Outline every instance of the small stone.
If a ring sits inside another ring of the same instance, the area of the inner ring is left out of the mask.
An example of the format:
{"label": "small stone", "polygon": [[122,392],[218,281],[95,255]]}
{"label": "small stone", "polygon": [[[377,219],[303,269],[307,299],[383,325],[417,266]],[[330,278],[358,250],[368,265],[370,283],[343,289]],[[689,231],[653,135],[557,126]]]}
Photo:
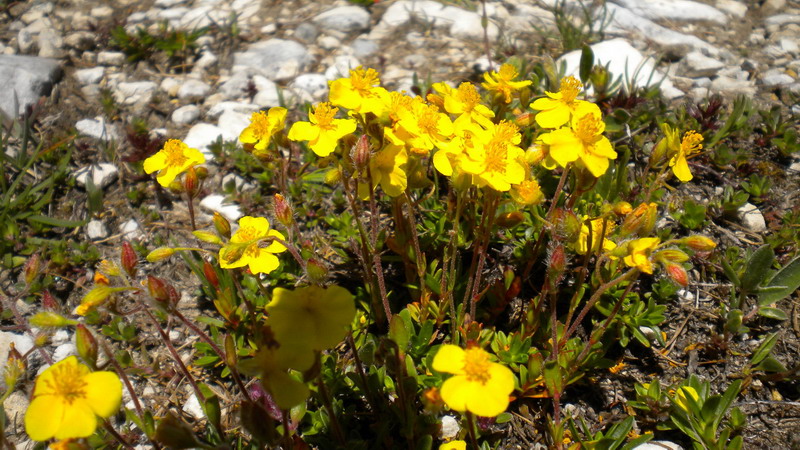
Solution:
{"label": "small stone", "polygon": [[794,83],[795,80],[789,75],[785,73],[780,69],[770,69],[762,75],[761,80],[761,84],[768,87],[774,87],[788,85]]}
{"label": "small stone", "polygon": [[93,68],[76,70],[74,73],[75,78],[77,79],[80,84],[84,85],[95,84],[99,83],[102,79],[104,75],[104,68],[99,66]]}
{"label": "small stone", "polygon": [[114,12],[112,8],[108,6],[100,6],[98,7],[92,8],[90,12],[91,16],[102,21],[102,20],[106,20],[112,17]]}
{"label": "small stone", "polygon": [[270,23],[265,25],[260,29],[261,33],[268,34],[272,34],[276,32],[277,30],[277,25],[274,23]]}
{"label": "small stone", "polygon": [[212,212],[217,212],[223,216],[228,220],[235,223],[243,215],[238,205],[225,202],[225,197],[218,194],[213,194],[204,198],[200,203],[201,207]]}
{"label": "small stone", "polygon": [[762,232],[766,230],[766,223],[763,215],[759,209],[754,205],[750,203],[747,203],[741,207],[740,207],[737,214],[744,227],[753,232]]}
{"label": "small stone", "polygon": [[778,41],[778,46],[787,53],[791,53],[795,54],[800,53],[800,48],[797,38],[780,38]]}
{"label": "small stone", "polygon": [[114,66],[120,66],[124,64],[126,60],[126,56],[123,52],[104,51],[100,51],[97,55],[97,63],[101,65]]}
{"label": "small stone", "polygon": [[25,54],[30,53],[33,48],[35,42],[36,42],[34,33],[32,33],[28,28],[23,28],[18,32],[17,37],[17,45],[20,53]]}
{"label": "small stone", "polygon": [[217,126],[222,130],[223,134],[226,138],[226,140],[236,140],[244,129],[249,126],[251,114],[245,114],[233,111],[234,110],[227,110],[219,117]]}
{"label": "small stone", "polygon": [[357,57],[361,58],[369,56],[374,54],[378,52],[379,48],[378,44],[374,41],[370,39],[366,38],[356,38],[350,45],[353,50],[353,54]]}
{"label": "small stone", "polygon": [[217,56],[210,51],[203,51],[199,59],[195,62],[194,69],[207,69],[212,67],[217,64],[218,60]]}
{"label": "small stone", "polygon": [[215,105],[206,113],[206,117],[212,119],[216,119],[226,111],[228,110],[232,110],[239,113],[250,115],[260,109],[258,105],[248,103],[244,103],[229,101],[224,101]]}
{"label": "small stone", "polygon": [[86,231],[87,237],[91,240],[97,240],[106,238],[109,234],[108,228],[106,226],[103,222],[99,220],[93,219],[86,226]]}
{"label": "small stone", "polygon": [[73,173],[77,184],[81,187],[86,187],[87,179],[91,174],[93,184],[98,188],[104,189],[116,180],[118,175],[118,170],[115,165],[108,163],[99,163],[83,167],[77,170]]}
{"label": "small stone", "polygon": [[291,86],[293,89],[302,91],[307,93],[315,100],[321,100],[328,95],[328,78],[322,74],[301,74],[292,82]]}
{"label": "small stone", "polygon": [[698,51],[692,51],[686,55],[683,61],[686,76],[694,78],[699,77],[709,77],[713,76],[721,69],[725,66],[724,63],[716,59],[708,57]]}
{"label": "small stone", "polygon": [[107,142],[114,141],[119,141],[120,137],[113,125],[107,123],[103,117],[99,116],[94,119],[83,119],[77,122],[75,126],[77,130],[80,134]]}
{"label": "small stone", "polygon": [[664,19],[673,20],[694,21],[699,20],[715,22],[719,24],[727,24],[728,20],[724,13],[709,5],[693,1],[687,0],[653,1],[627,0],[617,0],[616,2],[640,17],[652,20],[660,20]]}
{"label": "small stone", "polygon": [[756,90],[752,82],[739,80],[725,76],[720,76],[712,81],[710,88],[711,91],[725,93],[739,93],[747,95],[755,95]]}
{"label": "small stone", "polygon": [[158,86],[157,84],[151,81],[136,81],[134,82],[124,82],[119,84],[114,94],[115,100],[119,103],[130,105],[140,103],[147,102],[151,100]]}
{"label": "small stone", "polygon": [[177,94],[179,99],[187,101],[195,101],[204,98],[211,92],[211,88],[208,84],[198,80],[194,80],[190,79],[183,82],[179,89]]}
{"label": "small stone", "polygon": [[[213,161],[214,156],[209,147],[221,138],[225,141],[224,131],[218,127],[214,125],[206,123],[200,123],[193,126],[189,131],[187,135],[183,140],[188,146],[200,150],[204,155],[207,162]],[[228,137],[228,140],[235,140],[238,136]]]}
{"label": "small stone", "polygon": [[448,415],[444,415],[441,420],[441,427],[439,435],[442,440],[449,440],[454,438],[457,436],[461,429],[459,424],[455,417]]}
{"label": "small stone", "polygon": [[326,29],[331,29],[346,32],[362,31],[368,28],[370,19],[370,14],[365,8],[357,6],[340,6],[321,13],[311,20]]}
{"label": "small stone", "polygon": [[238,52],[234,54],[234,66],[246,66],[254,69],[268,78],[274,81],[291,78],[304,69],[312,62],[312,57],[305,46],[295,41],[279,39],[271,39],[253,44],[244,52]]}
{"label": "small stone", "polygon": [[70,342],[57,346],[53,354],[53,363],[58,362],[70,356],[77,354],[77,350],[76,345]]}
{"label": "small stone", "polygon": [[734,17],[741,18],[745,17],[748,9],[747,5],[741,2],[734,0],[717,0],[715,5],[718,9],[723,11],[729,14]]}
{"label": "small stone", "polygon": [[130,219],[119,226],[119,231],[125,239],[140,239],[144,238],[144,234],[141,232],[140,227],[138,223],[135,219]]}
{"label": "small stone", "polygon": [[38,35],[38,45],[39,49],[38,56],[46,58],[60,58],[63,54],[62,48],[64,43],[61,35],[51,29],[45,29]]}
{"label": "small stone", "polygon": [[325,35],[319,38],[316,44],[321,48],[327,50],[333,50],[339,48],[341,45],[341,41],[334,37]]}
{"label": "small stone", "polygon": [[181,88],[181,83],[177,79],[168,77],[163,79],[160,85],[160,89],[165,92],[171,97],[176,97],[180,88]]}
{"label": "small stone", "polygon": [[60,345],[70,341],[71,337],[70,333],[66,330],[62,329],[58,329],[52,336],[50,342],[53,345]]}
{"label": "small stone", "polygon": [[334,57],[334,63],[325,72],[325,77],[329,80],[333,80],[344,77],[349,77],[350,70],[355,69],[361,65],[360,61],[356,57],[349,55],[342,55]]}
{"label": "small stone", "polygon": [[199,118],[200,114],[200,109],[195,105],[186,105],[173,111],[171,118],[173,122],[180,124],[188,124],[193,122]]}
{"label": "small stone", "polygon": [[637,446],[632,449],[634,450],[684,450],[681,446],[675,443],[668,441],[658,440],[660,441],[651,441]]}
{"label": "small stone", "polygon": [[170,330],[169,334],[168,334],[170,341],[175,342],[182,340],[183,336],[183,334],[180,330],[172,329],[174,330]]}
{"label": "small stone", "polygon": [[312,43],[316,39],[319,34],[319,30],[312,23],[303,22],[294,30],[293,37],[298,40],[307,43]]}
{"label": "small stone", "polygon": [[36,104],[41,96],[49,94],[53,85],[60,77],[62,72],[59,63],[55,60],[30,56],[8,55],[1,55],[0,60],[0,105],[0,112],[10,117],[15,117],[24,113],[29,106]]}
{"label": "small stone", "polygon": [[205,419],[205,415],[199,401],[195,395],[191,394],[182,409],[185,412],[197,420]]}
{"label": "small stone", "polygon": [[[27,395],[21,390],[17,390],[10,394],[3,402],[3,408],[8,419],[7,426],[11,424],[24,424],[24,417],[29,405],[29,400]],[[8,427],[5,432],[11,432],[14,428]],[[5,382],[0,378],[0,382],[5,388]],[[19,444],[16,448],[22,448]]]}

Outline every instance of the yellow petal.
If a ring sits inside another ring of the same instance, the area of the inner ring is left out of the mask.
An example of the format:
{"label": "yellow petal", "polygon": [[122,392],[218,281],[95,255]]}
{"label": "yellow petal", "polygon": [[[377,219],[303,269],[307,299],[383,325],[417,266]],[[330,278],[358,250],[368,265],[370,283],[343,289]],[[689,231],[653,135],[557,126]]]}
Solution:
{"label": "yellow petal", "polygon": [[70,405],[66,405],[64,409],[64,418],[59,429],[55,433],[54,437],[60,440],[72,438],[76,438],[87,437],[93,434],[97,427],[97,418],[88,404],[84,400],[74,401]]}
{"label": "yellow petal", "polygon": [[149,174],[159,170],[166,166],[166,154],[160,150],[159,152],[149,157],[144,161],[143,166],[145,173]]}
{"label": "yellow petal", "polygon": [[248,265],[251,272],[255,274],[258,273],[263,273],[267,274],[275,270],[279,265],[279,259],[270,252],[264,251],[266,249],[258,249],[258,255],[249,259]]}
{"label": "yellow petal", "polygon": [[441,388],[441,395],[447,406],[456,411],[462,412],[470,409],[469,405],[483,401],[480,383],[469,381],[465,375],[455,375],[444,382]]}
{"label": "yellow petal", "polygon": [[450,344],[446,344],[441,346],[434,358],[432,365],[433,369],[439,372],[458,374],[464,374],[463,370],[465,362],[465,351],[461,348],[455,345]]}
{"label": "yellow petal", "polygon": [[289,131],[288,138],[295,141],[308,141],[315,140],[319,135],[319,128],[308,122],[304,122],[300,121],[293,124]]}
{"label": "yellow petal", "polygon": [[52,395],[40,395],[34,397],[26,411],[25,418],[25,428],[26,432],[31,439],[37,441],[43,441],[52,438],[60,427],[63,419],[64,411],[64,401]]}
{"label": "yellow petal", "polygon": [[307,386],[284,372],[278,372],[271,374],[270,380],[265,380],[265,385],[271,394],[275,402],[279,408],[286,410],[290,409],[305,402],[309,395],[309,390]]}
{"label": "yellow petal", "polygon": [[544,128],[557,128],[569,122],[571,110],[565,105],[559,105],[553,108],[541,111],[535,115],[535,122]]}
{"label": "yellow petal", "polygon": [[316,299],[318,304],[316,309],[318,313],[314,317],[317,329],[317,340],[315,349],[322,350],[335,346],[343,339],[356,314],[354,296],[346,289],[340,286],[333,285],[327,288],[323,288],[316,286],[310,286],[306,289],[304,294]]}
{"label": "yellow petal", "polygon": [[587,168],[592,174],[596,178],[601,176],[608,170],[609,163],[607,158],[590,153],[585,153],[581,155],[581,160]]}
{"label": "yellow petal", "polygon": [[542,141],[549,145],[549,156],[564,168],[568,163],[575,161],[583,148],[583,142],[575,135],[573,131],[567,128],[562,128],[542,136]]}
{"label": "yellow petal", "polygon": [[[262,250],[267,252],[274,253],[278,253],[283,252],[287,250],[284,245],[277,241],[272,241],[268,246],[263,248]],[[285,236],[277,230],[272,229],[271,228],[267,234],[267,237],[273,237],[285,242],[286,240]]]}
{"label": "yellow petal", "polygon": [[122,396],[122,384],[116,373],[108,371],[99,371],[88,374],[84,379],[87,383],[86,394],[86,401],[97,416],[107,418],[114,414],[119,408]]}
{"label": "yellow petal", "polygon": [[693,176],[688,166],[688,162],[683,154],[679,154],[676,158],[675,162],[672,168],[673,172],[678,179],[682,182],[687,182],[693,179]]}

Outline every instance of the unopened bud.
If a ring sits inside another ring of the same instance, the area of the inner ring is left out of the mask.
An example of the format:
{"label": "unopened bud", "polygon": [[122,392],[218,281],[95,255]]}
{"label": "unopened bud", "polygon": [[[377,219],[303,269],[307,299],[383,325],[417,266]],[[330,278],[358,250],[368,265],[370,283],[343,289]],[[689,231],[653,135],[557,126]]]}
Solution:
{"label": "unopened bud", "polygon": [[138,262],[138,258],[135,251],[129,241],[126,240],[122,242],[121,254],[120,259],[122,267],[125,271],[130,277],[136,277],[136,269]]}
{"label": "unopened bud", "polygon": [[167,187],[169,191],[175,194],[181,194],[186,191],[184,191],[184,184],[182,183],[178,180],[174,180]]}
{"label": "unopened bud", "polygon": [[19,378],[25,374],[26,368],[26,361],[15,347],[14,343],[11,341],[3,376],[7,390],[13,390]]}
{"label": "unopened bud", "polygon": [[[112,276],[113,277],[120,276],[121,272],[120,267],[115,263],[111,261],[107,260],[101,260],[98,266],[98,272],[104,275]],[[106,277],[105,281],[107,285],[108,280]],[[97,273],[94,275],[97,276]],[[97,282],[97,280],[94,281]]]}
{"label": "unopened bud", "polygon": [[58,310],[58,303],[56,300],[48,290],[44,290],[42,294],[42,305],[43,309],[48,310]]}
{"label": "unopened bud", "polygon": [[229,222],[227,219],[217,212],[214,212],[212,221],[217,232],[221,236],[230,239],[231,235],[231,227]]}
{"label": "unopened bud", "polygon": [[203,230],[196,230],[191,233],[196,237],[196,238],[204,242],[217,245],[222,245],[222,241],[218,234]]}
{"label": "unopened bud", "polygon": [[595,65],[592,69],[589,77],[590,83],[594,86],[596,91],[600,91],[605,90],[609,81],[609,73],[606,67],[599,65]]}
{"label": "unopened bud", "polygon": [[25,282],[28,286],[33,282],[38,275],[40,271],[41,267],[41,258],[37,252],[31,256],[27,261],[24,268],[24,276]]}
{"label": "unopened bud", "polygon": [[327,266],[322,262],[314,258],[312,258],[307,261],[306,268],[306,272],[309,279],[313,284],[320,285],[326,281],[329,273]]}
{"label": "unopened bud", "polygon": [[558,232],[564,237],[566,241],[571,241],[576,240],[582,227],[581,223],[577,216],[571,211],[559,208],[553,212],[552,218],[552,222]]}
{"label": "unopened bud", "polygon": [[623,237],[636,233],[640,236],[646,236],[650,234],[654,228],[657,216],[657,203],[642,203],[627,215],[619,229],[620,235]]}
{"label": "unopened bud", "polygon": [[693,235],[682,239],[681,242],[693,250],[698,251],[711,251],[716,247],[716,243],[708,237],[700,235]]}
{"label": "unopened bud", "polygon": [[34,314],[29,320],[31,325],[38,328],[60,328],[78,323],[75,320],[68,319],[57,313],[49,311],[45,311]]}
{"label": "unopened bud", "polygon": [[535,114],[529,112],[525,112],[520,114],[515,117],[514,122],[517,126],[522,128],[530,126],[533,122]]}
{"label": "unopened bud", "polygon": [[164,304],[168,304],[170,300],[170,296],[167,283],[162,279],[149,275],[148,274],[147,281],[147,285],[150,296],[160,303]]}
{"label": "unopened bud", "polygon": [[274,202],[275,215],[278,221],[286,227],[290,227],[294,223],[293,216],[293,211],[291,206],[281,194],[275,194],[274,198],[275,204]]}
{"label": "unopened bud", "polygon": [[503,228],[511,228],[519,224],[524,221],[524,216],[521,212],[517,211],[511,211],[513,212],[504,213],[499,215],[496,221],[497,225]]}
{"label": "unopened bud", "polygon": [[333,185],[337,184],[342,180],[342,176],[341,171],[337,168],[333,168],[325,173],[324,178],[324,182],[329,185]]}
{"label": "unopened bud", "polygon": [[664,265],[668,276],[672,281],[681,286],[684,287],[688,286],[688,274],[686,270],[679,264],[668,263]]}
{"label": "unopened bud", "polygon": [[226,334],[224,339],[225,355],[225,360],[226,364],[230,367],[236,367],[237,363],[237,354],[234,337],[230,334]]}
{"label": "unopened bud", "polygon": [[184,178],[183,187],[184,189],[189,195],[194,196],[196,193],[199,185],[197,173],[194,167],[189,167]]}
{"label": "unopened bud", "polygon": [[613,212],[618,216],[624,216],[630,213],[633,209],[630,203],[624,201],[620,201],[615,203],[612,207]]}
{"label": "unopened bud", "polygon": [[369,137],[366,135],[361,135],[358,140],[354,146],[351,152],[351,158],[357,169],[364,169],[369,162],[370,158],[370,146]]}
{"label": "unopened bud", "polygon": [[205,277],[214,288],[219,288],[219,282],[216,271],[212,265],[208,261],[204,261],[203,272]]}
{"label": "unopened bud", "polygon": [[75,343],[78,354],[90,367],[95,368],[98,356],[98,347],[96,341],[90,330],[82,324],[78,324],[76,327]]}
{"label": "unopened bud", "polygon": [[541,145],[535,144],[528,148],[525,154],[525,157],[529,165],[538,165],[544,160],[545,156],[544,148]]}
{"label": "unopened bud", "polygon": [[442,410],[444,406],[444,402],[441,396],[439,389],[435,387],[433,387],[424,391],[422,396],[422,400],[423,406],[425,410],[435,414]]}
{"label": "unopened bud", "polygon": [[676,249],[666,249],[658,252],[652,257],[656,261],[662,261],[672,263],[681,263],[689,260],[689,256],[684,252],[680,250]]}
{"label": "unopened bud", "polygon": [[199,166],[195,168],[194,169],[199,180],[203,180],[207,178],[208,176],[208,169],[204,166]]}
{"label": "unopened bud", "polygon": [[146,257],[147,261],[152,263],[171,257],[175,253],[174,249],[166,247],[160,247],[155,249],[149,253]]}

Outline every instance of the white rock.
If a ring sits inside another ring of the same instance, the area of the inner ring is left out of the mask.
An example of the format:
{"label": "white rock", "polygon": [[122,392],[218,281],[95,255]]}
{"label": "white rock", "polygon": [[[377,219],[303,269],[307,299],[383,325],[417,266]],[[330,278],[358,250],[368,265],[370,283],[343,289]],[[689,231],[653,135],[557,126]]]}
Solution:
{"label": "white rock", "polygon": [[369,27],[370,15],[365,8],[357,6],[339,6],[321,13],[316,16],[312,19],[313,22],[327,29],[331,29],[345,32],[349,32],[365,30]]}
{"label": "white rock", "polygon": [[115,165],[108,163],[99,163],[83,167],[75,171],[73,174],[77,183],[81,187],[86,187],[87,179],[90,174],[93,184],[97,187],[102,189],[107,187],[117,179],[118,174],[118,170]]}
{"label": "white rock", "polygon": [[[472,39],[482,39],[484,31],[481,25],[481,15],[474,12],[453,6],[446,6],[438,2],[430,0],[401,0],[392,4],[384,13],[379,24],[373,30],[370,34],[371,38],[381,39],[390,36],[393,28],[407,23],[412,17],[430,25],[450,28],[450,34],[454,37]],[[495,23],[490,22],[488,29],[489,39],[494,39],[499,35],[499,30]]]}
{"label": "white rock", "polygon": [[754,204],[747,203],[738,209],[737,214],[743,226],[753,232],[762,232],[766,230],[766,223],[762,213],[760,211]]}
{"label": "white rock", "polygon": [[100,20],[106,20],[112,17],[114,12],[112,8],[106,5],[92,8],[90,12],[91,16]]}
{"label": "white rock", "polygon": [[60,345],[70,341],[71,335],[67,330],[63,329],[58,329],[52,336],[50,340],[51,345]]}
{"label": "white rock", "polygon": [[675,443],[668,441],[652,441],[639,445],[633,448],[633,450],[684,450],[681,446]]}
{"label": "white rock", "polygon": [[691,77],[709,77],[714,75],[726,65],[724,63],[716,59],[708,57],[698,51],[692,51],[686,55],[683,61],[686,76]]}
{"label": "white rock", "polygon": [[104,75],[104,68],[99,66],[97,67],[77,70],[73,73],[75,77],[81,85],[97,84],[101,81]]}
{"label": "white rock", "polygon": [[131,219],[127,221],[120,225],[119,230],[123,237],[127,239],[139,239],[144,238],[144,234],[142,232],[138,223],[135,219]]}
{"label": "white rock", "polygon": [[787,85],[794,83],[795,80],[789,75],[783,72],[783,70],[775,68],[777,69],[771,69],[764,73],[761,77],[761,82],[764,86],[773,87]]}
{"label": "white rock", "polygon": [[202,52],[200,57],[195,63],[194,68],[207,69],[214,66],[218,61],[218,57],[208,50]]}
{"label": "white rock", "polygon": [[228,220],[232,222],[238,221],[243,215],[238,205],[231,203],[227,203],[222,195],[217,194],[213,194],[204,198],[200,203],[201,207],[212,212],[217,212],[223,216]]}
{"label": "white rock", "polygon": [[245,114],[233,111],[234,110],[227,110],[219,117],[218,126],[223,132],[223,136],[225,140],[236,140],[240,134],[250,123],[251,114]]}
{"label": "white rock", "polygon": [[190,415],[197,420],[204,419],[205,417],[204,413],[199,401],[195,395],[191,394],[186,402],[183,407],[183,411]]}
{"label": "white rock", "polygon": [[18,32],[17,37],[17,45],[20,53],[25,54],[29,53],[32,49],[35,42],[35,35],[28,28],[23,28]]}
{"label": "white rock", "polygon": [[171,120],[176,123],[181,124],[188,124],[193,122],[199,118],[200,114],[200,109],[195,105],[186,105],[179,108],[174,111],[171,116]]}
{"label": "white rock", "polygon": [[58,346],[55,350],[53,354],[53,363],[58,362],[70,356],[77,354],[77,349],[75,344],[71,343],[66,343]]}
{"label": "white rock", "polygon": [[[675,90],[671,82],[666,76],[655,69],[654,61],[650,58],[646,58],[637,50],[630,45],[626,40],[618,38],[598,43],[591,46],[594,53],[596,65],[608,66],[609,72],[612,79],[622,79],[622,88],[627,90],[629,84],[639,87],[646,87],[660,84],[662,91]],[[578,50],[566,54],[559,58],[558,63],[566,62],[565,75],[577,75],[582,51]],[[668,93],[674,96],[674,91]]]}
{"label": "white rock", "polygon": [[778,46],[783,50],[788,53],[796,54],[800,52],[800,48],[797,38],[780,38],[778,41]]}
{"label": "white rock", "polygon": [[38,56],[46,58],[60,58],[63,54],[62,50],[63,44],[63,37],[51,28],[47,28],[41,32],[38,37],[38,43],[39,49]]}
{"label": "white rock", "polygon": [[743,18],[746,14],[748,9],[747,5],[741,2],[734,0],[717,0],[715,4],[716,8],[729,14],[734,17],[739,18]]}
{"label": "white rock", "polygon": [[211,86],[204,82],[197,80],[189,79],[182,83],[178,91],[178,99],[189,101],[195,101],[206,97],[211,91]]}
{"label": "white rock", "polygon": [[[3,403],[3,407],[9,424],[23,424],[25,413],[29,405],[29,400],[27,395],[21,390],[16,390],[8,396]],[[13,432],[13,427],[8,427],[5,432]],[[2,383],[4,388],[5,383],[1,378],[0,383]],[[17,444],[17,448],[21,448],[21,446]]]}
{"label": "white rock", "polygon": [[454,438],[457,436],[461,429],[459,424],[455,417],[448,415],[444,415],[441,420],[441,429],[439,435],[442,440],[449,440]]}
{"label": "white rock", "polygon": [[228,101],[224,101],[215,105],[206,113],[206,117],[213,119],[216,119],[226,111],[231,110],[240,113],[250,115],[260,109],[258,105],[247,103]]}
{"label": "white rock", "polygon": [[755,95],[756,91],[753,81],[740,80],[726,76],[719,76],[711,82],[710,90],[715,92],[735,94],[739,93],[747,95]]}
{"label": "white rock", "polygon": [[350,70],[354,69],[362,65],[360,62],[355,56],[349,55],[339,55],[334,58],[334,62],[325,72],[325,76],[328,80],[332,80],[343,77],[349,77]]}
{"label": "white rock", "polygon": [[379,45],[374,41],[367,38],[357,38],[349,45],[352,49],[353,53],[356,57],[364,57],[372,55],[378,52],[380,49]]}
{"label": "white rock", "polygon": [[83,135],[102,140],[107,142],[120,140],[120,136],[117,132],[115,127],[111,124],[107,123],[103,117],[99,116],[94,119],[83,119],[77,122],[75,126],[78,132]]}
{"label": "white rock", "polygon": [[119,83],[115,92],[114,93],[115,100],[119,103],[130,105],[143,102],[147,102],[151,100],[158,86],[156,83],[149,81],[137,81],[133,82],[127,82]]}
{"label": "white rock", "polygon": [[174,342],[182,340],[183,334],[180,330],[174,329],[170,330],[168,335],[170,340],[170,341]]}
{"label": "white rock", "polygon": [[101,65],[114,66],[120,66],[124,64],[126,60],[126,56],[123,52],[101,51],[97,55],[97,63]]}
{"label": "white rock", "polygon": [[[258,90],[253,99],[253,103],[263,108],[278,106],[280,106],[280,95],[278,86],[274,83],[258,82],[256,86]],[[271,81],[261,77],[254,77],[254,83],[257,78],[261,78],[264,81]]]}
{"label": "white rock", "polygon": [[185,2],[185,0],[156,0],[154,3],[155,6],[162,8],[169,8],[177,6]]}
{"label": "white rock", "polygon": [[231,12],[216,5],[202,5],[190,10],[180,18],[177,24],[177,28],[192,30],[207,27],[213,25],[225,26],[231,20]]}
{"label": "white rock", "polygon": [[109,234],[108,228],[106,226],[103,222],[99,220],[93,219],[86,226],[86,231],[87,237],[91,240],[97,240],[106,238]]}
{"label": "white rock", "polygon": [[335,50],[341,46],[341,41],[337,38],[330,36],[326,35],[320,37],[317,41],[317,45],[321,48],[325,50]]}
{"label": "white rock", "polygon": [[220,128],[214,125],[206,123],[200,123],[193,126],[189,131],[187,135],[183,140],[188,146],[199,150],[204,154],[206,161],[210,162],[215,158],[209,147],[221,137],[225,140],[225,132]]}
{"label": "white rock", "polygon": [[168,77],[163,79],[160,85],[160,89],[165,92],[172,97],[176,97],[180,88],[181,88],[181,83],[175,78]]}
{"label": "white rock", "polygon": [[794,23],[800,23],[800,14],[778,14],[769,17],[764,20],[765,25],[776,25],[780,26],[785,24]]}
{"label": "white rock", "polygon": [[681,21],[693,21],[698,20],[709,21],[721,24],[727,24],[728,20],[724,13],[709,5],[688,0],[616,0],[616,2],[629,10],[638,16],[653,20],[661,20],[663,19]]}
{"label": "white rock", "polygon": [[315,100],[321,100],[327,96],[329,90],[328,87],[328,78],[322,74],[301,74],[291,83],[291,87],[296,90],[302,91],[307,93]]}
{"label": "white rock", "polygon": [[271,39],[259,42],[252,45],[244,52],[238,52],[234,54],[234,64],[253,68],[267,78],[274,80],[281,80],[291,78],[304,69],[312,62],[312,57],[305,46],[295,41],[278,39]]}

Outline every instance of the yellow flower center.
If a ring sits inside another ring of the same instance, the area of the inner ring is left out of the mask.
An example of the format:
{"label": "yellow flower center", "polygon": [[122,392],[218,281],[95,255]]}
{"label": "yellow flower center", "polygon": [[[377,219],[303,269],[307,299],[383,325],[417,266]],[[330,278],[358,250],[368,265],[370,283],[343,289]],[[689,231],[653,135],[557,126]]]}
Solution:
{"label": "yellow flower center", "polygon": [[600,134],[601,124],[601,119],[590,113],[583,116],[579,119],[574,129],[575,134],[577,135],[579,139],[586,143],[591,143],[595,141],[598,134]]}
{"label": "yellow flower center", "polygon": [[583,86],[581,82],[572,76],[569,76],[562,79],[560,83],[560,87],[559,92],[562,96],[562,100],[566,103],[570,103],[574,101]]}
{"label": "yellow flower center", "polygon": [[464,82],[459,85],[456,95],[457,99],[464,104],[465,111],[471,111],[474,107],[480,103],[480,97],[475,86],[468,82]]}
{"label": "yellow flower center", "polygon": [[509,64],[503,64],[500,68],[498,74],[498,79],[504,81],[511,81],[518,76],[518,73],[513,65]]}
{"label": "yellow flower center", "polygon": [[468,380],[480,382],[482,384],[486,384],[491,377],[489,371],[491,364],[489,360],[489,354],[478,347],[473,347],[465,350],[465,360],[463,369]]}
{"label": "yellow flower center", "polygon": [[526,180],[521,183],[513,187],[521,199],[526,203],[533,203],[541,194],[541,190],[540,186],[537,181],[533,180]]}
{"label": "yellow flower center", "polygon": [[368,69],[358,68],[350,71],[350,80],[352,85],[355,90],[359,91],[362,96],[367,94],[373,87],[378,85],[380,81],[378,72],[371,68]]}
{"label": "yellow flower center", "polygon": [[438,132],[439,110],[435,106],[429,105],[425,105],[424,107],[419,109],[419,116],[417,122],[419,128],[422,132],[432,136],[436,135]]}
{"label": "yellow flower center", "polygon": [[681,151],[684,155],[688,155],[702,149],[703,136],[692,129],[684,134],[681,144]]}
{"label": "yellow flower center", "polygon": [[313,114],[314,121],[318,127],[325,130],[329,130],[334,128],[333,123],[334,118],[339,109],[335,107],[331,107],[331,104],[327,102],[321,102],[316,108]]}
{"label": "yellow flower center", "polygon": [[86,398],[86,390],[87,385],[80,370],[78,365],[62,364],[54,368],[54,373],[52,378],[53,384],[48,379],[46,383],[56,396],[59,397],[69,404],[73,403],[76,399]]}
{"label": "yellow flower center", "polygon": [[186,147],[180,140],[174,139],[170,139],[165,143],[164,150],[166,157],[166,167],[181,167],[188,159],[184,151]]}
{"label": "yellow flower center", "polygon": [[498,142],[493,142],[486,146],[486,157],[485,161],[486,165],[486,172],[499,173],[506,173],[507,157],[506,145]]}
{"label": "yellow flower center", "polygon": [[272,124],[271,124],[267,114],[263,111],[259,111],[253,113],[251,117],[251,122],[250,126],[253,130],[253,134],[259,139],[262,139],[271,135]]}

